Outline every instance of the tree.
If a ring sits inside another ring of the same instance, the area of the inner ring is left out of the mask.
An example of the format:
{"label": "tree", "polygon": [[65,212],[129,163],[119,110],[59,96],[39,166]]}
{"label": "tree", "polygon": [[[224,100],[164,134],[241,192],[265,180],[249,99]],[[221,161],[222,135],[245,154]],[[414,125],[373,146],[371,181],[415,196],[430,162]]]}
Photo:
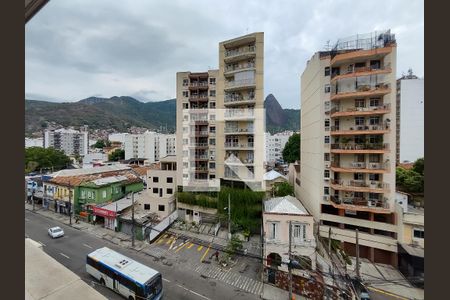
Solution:
{"label": "tree", "polygon": [[116,161],[123,160],[125,157],[125,151],[121,149],[116,149],[109,155],[108,159],[111,161]]}
{"label": "tree", "polygon": [[273,188],[274,188],[275,193],[274,193],[276,197],[281,197],[289,195],[293,196],[294,194],[294,189],[292,185],[291,185],[287,182],[283,182],[281,183],[276,183]]}
{"label": "tree", "polygon": [[95,148],[104,148],[106,145],[105,141],[100,139],[92,146]]}
{"label": "tree", "polygon": [[283,157],[284,162],[292,163],[298,160],[300,160],[300,134],[294,133],[289,139],[284,148],[282,153]]}
{"label": "tree", "polygon": [[424,176],[418,172],[413,169],[412,170],[408,170],[401,167],[396,167],[396,183],[399,188],[404,191],[410,193],[424,193]]}
{"label": "tree", "polygon": [[419,158],[414,162],[413,169],[416,172],[422,175],[423,177],[424,173],[424,158]]}
{"label": "tree", "polygon": [[46,168],[53,168],[53,170],[57,170],[65,168],[71,161],[69,157],[65,155],[63,151],[57,150],[51,147],[49,148],[35,147],[25,148],[25,172],[27,173]]}

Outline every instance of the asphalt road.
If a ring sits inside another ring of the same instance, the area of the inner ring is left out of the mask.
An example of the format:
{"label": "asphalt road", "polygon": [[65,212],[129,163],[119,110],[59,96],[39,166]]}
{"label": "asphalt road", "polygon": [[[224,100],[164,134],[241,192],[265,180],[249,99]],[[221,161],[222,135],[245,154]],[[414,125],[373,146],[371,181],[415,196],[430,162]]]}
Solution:
{"label": "asphalt road", "polygon": [[[78,230],[30,211],[25,211],[25,235],[30,238],[41,243],[45,252],[89,283],[98,291],[109,299],[124,299],[123,297],[108,289],[98,284],[85,270],[85,263],[86,255],[96,249],[106,246],[161,272],[163,279],[163,283],[164,299],[190,299],[194,300],[237,299],[259,299],[258,296],[244,292],[222,282],[213,279],[203,278],[198,273],[182,268],[177,267],[177,263],[170,266],[164,265],[160,262],[154,260],[151,256],[128,249],[119,247],[114,244],[83,231]],[[59,226],[65,231],[65,236],[61,238],[55,239],[50,238],[47,233],[48,227]]]}

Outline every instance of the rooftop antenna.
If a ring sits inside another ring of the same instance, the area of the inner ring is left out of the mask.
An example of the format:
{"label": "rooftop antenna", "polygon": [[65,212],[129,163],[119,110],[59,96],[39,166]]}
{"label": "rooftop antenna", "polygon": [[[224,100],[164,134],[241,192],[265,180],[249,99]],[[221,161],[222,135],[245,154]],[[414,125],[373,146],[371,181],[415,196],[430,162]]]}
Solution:
{"label": "rooftop antenna", "polygon": [[325,50],[328,51],[331,49],[330,40],[327,40],[325,47]]}

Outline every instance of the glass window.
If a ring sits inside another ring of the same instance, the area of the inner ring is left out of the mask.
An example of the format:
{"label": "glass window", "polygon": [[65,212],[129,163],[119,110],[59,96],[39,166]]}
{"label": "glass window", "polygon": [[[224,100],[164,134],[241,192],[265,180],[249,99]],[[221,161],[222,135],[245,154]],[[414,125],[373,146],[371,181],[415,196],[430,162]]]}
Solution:
{"label": "glass window", "polygon": [[329,187],[324,187],[324,195],[329,195]]}
{"label": "glass window", "polygon": [[158,194],[159,190],[158,188],[153,188],[153,192],[154,194]]}
{"label": "glass window", "polygon": [[171,188],[167,188],[166,190],[166,194],[173,194],[173,189]]}
{"label": "glass window", "polygon": [[189,80],[187,79],[183,79],[183,86],[187,86],[189,82]]}
{"label": "glass window", "polygon": [[325,73],[324,71],[324,76],[329,76],[330,74],[330,67],[325,67],[325,71],[324,69]]}
{"label": "glass window", "polygon": [[330,153],[324,153],[324,161],[330,161]]}
{"label": "glass window", "polygon": [[380,98],[371,98],[370,101],[370,105],[371,107],[375,107],[380,106]]}
{"label": "glass window", "polygon": [[276,240],[278,237],[278,223],[272,222],[273,223],[269,223],[269,239],[274,240]]}
{"label": "glass window", "polygon": [[189,97],[189,91],[184,91],[182,92],[183,96],[184,97]]}
{"label": "glass window", "polygon": [[324,178],[330,178],[330,171],[328,170],[324,170]]}
{"label": "glass window", "polygon": [[306,239],[306,226],[303,224],[297,224],[293,225],[293,235],[295,240],[300,241],[298,240],[302,241]]}
{"label": "glass window", "polygon": [[330,143],[330,136],[326,136],[325,135],[324,140],[326,144]]}
{"label": "glass window", "polygon": [[150,210],[150,204],[144,204],[144,209],[146,210]]}
{"label": "glass window", "polygon": [[360,108],[366,107],[365,106],[365,100],[363,99],[355,99],[355,107]]}
{"label": "glass window", "polygon": [[102,197],[105,198],[106,198],[107,194],[107,192],[105,191],[102,192]]}
{"label": "glass window", "polygon": [[169,183],[173,183],[173,178],[171,177],[167,177],[166,182]]}
{"label": "glass window", "polygon": [[153,181],[154,183],[158,183],[159,181],[159,177],[153,177]]}
{"label": "glass window", "polygon": [[415,229],[413,230],[414,232],[414,236],[415,238],[419,238],[424,239],[424,230],[419,229]]}
{"label": "glass window", "polygon": [[215,85],[216,83],[216,79],[214,78],[209,78],[209,82],[211,85]]}
{"label": "glass window", "polygon": [[210,90],[210,95],[208,96],[215,97],[216,95],[216,91],[214,90]]}
{"label": "glass window", "polygon": [[330,84],[326,84],[324,88],[325,92],[326,93],[330,93],[331,89],[331,88]]}
{"label": "glass window", "polygon": [[360,126],[365,124],[365,118],[363,117],[355,117],[355,125]]}
{"label": "glass window", "polygon": [[165,205],[158,205],[158,210],[161,211],[165,211]]}

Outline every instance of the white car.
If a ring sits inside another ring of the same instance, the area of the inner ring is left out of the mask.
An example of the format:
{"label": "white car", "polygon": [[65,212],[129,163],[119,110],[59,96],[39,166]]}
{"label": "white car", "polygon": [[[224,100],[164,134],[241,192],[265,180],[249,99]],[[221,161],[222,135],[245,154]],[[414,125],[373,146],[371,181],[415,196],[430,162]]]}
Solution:
{"label": "white car", "polygon": [[48,228],[48,233],[52,238],[56,238],[61,237],[64,235],[64,231],[59,227]]}

